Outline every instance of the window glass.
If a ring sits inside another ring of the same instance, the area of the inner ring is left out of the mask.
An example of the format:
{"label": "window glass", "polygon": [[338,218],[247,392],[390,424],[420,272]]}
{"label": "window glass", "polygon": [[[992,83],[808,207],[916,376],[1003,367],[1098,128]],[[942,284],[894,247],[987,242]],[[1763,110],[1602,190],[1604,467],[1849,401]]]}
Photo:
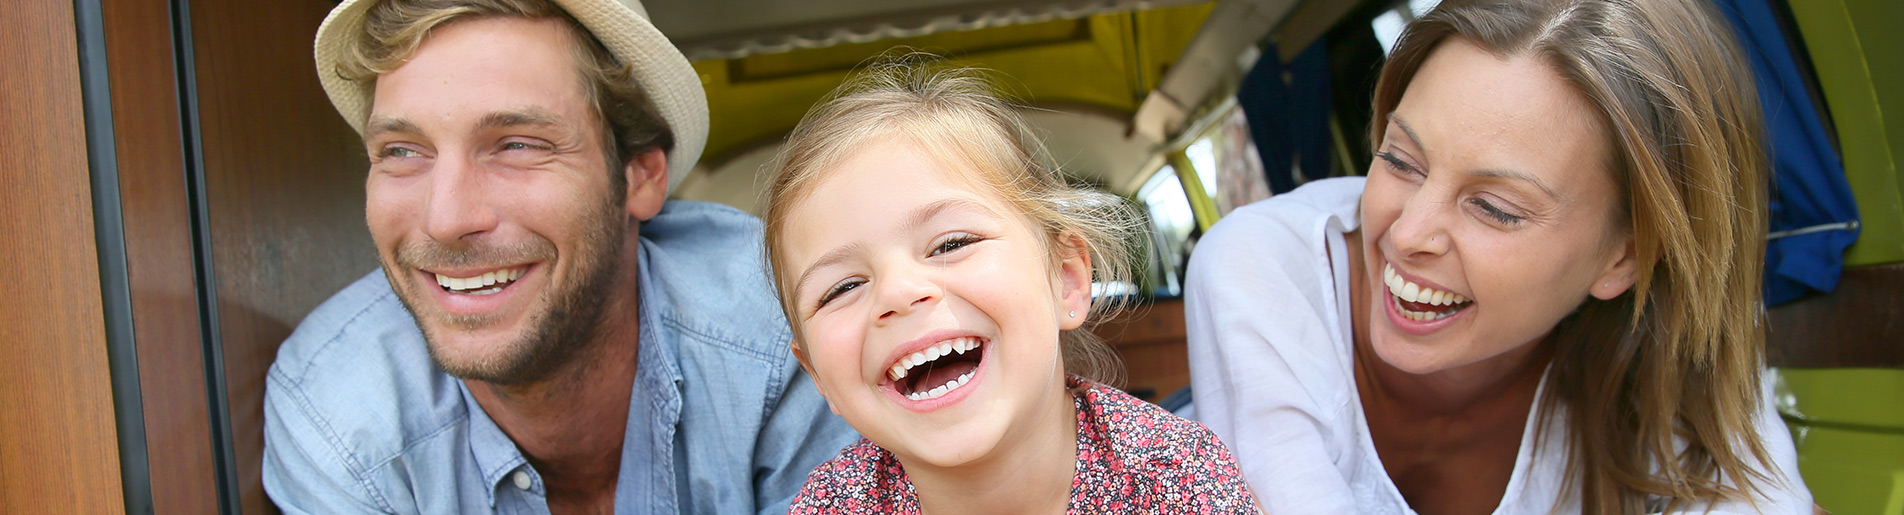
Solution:
{"label": "window glass", "polygon": [[1181,271],[1188,255],[1189,239],[1196,226],[1195,218],[1186,193],[1173,167],[1166,165],[1153,174],[1139,191],[1138,198],[1143,204],[1150,221],[1152,236],[1151,266],[1146,278],[1152,294],[1159,297],[1175,297],[1181,295]]}

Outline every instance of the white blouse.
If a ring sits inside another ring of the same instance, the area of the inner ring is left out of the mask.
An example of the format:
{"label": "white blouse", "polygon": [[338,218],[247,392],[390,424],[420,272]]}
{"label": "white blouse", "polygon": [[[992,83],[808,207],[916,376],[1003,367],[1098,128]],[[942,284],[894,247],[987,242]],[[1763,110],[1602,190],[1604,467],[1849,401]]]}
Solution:
{"label": "white blouse", "polygon": [[[1414,514],[1383,467],[1370,436],[1353,376],[1349,276],[1331,272],[1349,267],[1345,234],[1356,229],[1364,179],[1357,177],[1314,181],[1294,191],[1243,207],[1229,214],[1199,242],[1188,266],[1185,298],[1190,366],[1195,397],[1195,416],[1230,446],[1255,494],[1270,513]],[[1557,411],[1542,428],[1537,417],[1529,416],[1511,477],[1495,514],[1578,513],[1578,497],[1561,500],[1567,455],[1565,412]],[[1776,463],[1782,483],[1762,486],[1764,496],[1753,503],[1731,502],[1711,505],[1712,513],[1810,513],[1812,500],[1798,473],[1791,437],[1774,408],[1769,374],[1758,424],[1764,447]],[[1709,508],[1701,504],[1688,511],[1697,514]]]}

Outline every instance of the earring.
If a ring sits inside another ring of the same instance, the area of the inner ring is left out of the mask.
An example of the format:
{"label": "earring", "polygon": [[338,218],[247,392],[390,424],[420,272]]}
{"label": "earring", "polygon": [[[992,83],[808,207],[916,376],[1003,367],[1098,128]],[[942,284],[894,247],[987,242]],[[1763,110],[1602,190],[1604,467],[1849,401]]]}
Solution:
{"label": "earring", "polygon": [[1073,310],[1069,312],[1069,317],[1072,318],[1076,318],[1076,314],[1075,310]]}

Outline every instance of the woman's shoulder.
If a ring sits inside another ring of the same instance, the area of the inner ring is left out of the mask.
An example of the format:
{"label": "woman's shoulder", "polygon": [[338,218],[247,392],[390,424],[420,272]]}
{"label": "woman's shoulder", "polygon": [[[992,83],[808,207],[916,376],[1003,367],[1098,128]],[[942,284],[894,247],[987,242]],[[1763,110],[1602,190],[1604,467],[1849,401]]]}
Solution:
{"label": "woman's shoulder", "polygon": [[1292,279],[1327,273],[1329,239],[1354,230],[1359,226],[1359,201],[1364,181],[1362,177],[1343,177],[1311,182],[1295,190],[1244,206],[1228,214],[1197,242],[1188,270],[1190,274],[1211,274],[1228,275],[1238,267],[1276,267]]}
{"label": "woman's shoulder", "polygon": [[833,458],[823,463],[810,472],[808,480],[790,503],[789,514],[822,514],[845,513],[878,514],[919,514],[916,495],[898,460],[890,452],[863,438],[844,448]]}

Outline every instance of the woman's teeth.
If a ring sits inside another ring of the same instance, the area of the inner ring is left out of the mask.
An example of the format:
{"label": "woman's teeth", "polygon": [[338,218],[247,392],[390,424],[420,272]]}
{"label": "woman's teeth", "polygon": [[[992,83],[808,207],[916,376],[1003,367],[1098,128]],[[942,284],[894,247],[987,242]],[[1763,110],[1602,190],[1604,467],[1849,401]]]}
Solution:
{"label": "woman's teeth", "polygon": [[916,392],[906,395],[907,398],[914,401],[920,401],[934,399],[941,397],[950,392],[968,383],[976,371],[966,373],[951,381],[927,391],[921,392]]}
{"label": "woman's teeth", "polygon": [[454,293],[474,295],[487,295],[499,292],[506,286],[521,277],[526,271],[526,267],[518,267],[489,272],[476,276],[464,278],[451,277],[441,274],[434,274],[440,286],[446,290]]}
{"label": "woman's teeth", "polygon": [[911,373],[911,369],[920,365],[954,353],[963,354],[980,346],[979,341],[976,337],[966,337],[946,341],[921,350],[904,357],[889,370],[889,377],[895,381],[903,379]]}
{"label": "woman's teeth", "polygon": [[1400,313],[1407,319],[1422,322],[1436,320],[1449,316],[1460,310],[1470,299],[1455,293],[1438,290],[1408,281],[1397,273],[1391,264],[1384,264],[1384,280],[1391,294],[1400,301],[1425,305],[1452,308],[1429,311],[1416,311],[1408,309],[1405,304],[1397,303]]}

